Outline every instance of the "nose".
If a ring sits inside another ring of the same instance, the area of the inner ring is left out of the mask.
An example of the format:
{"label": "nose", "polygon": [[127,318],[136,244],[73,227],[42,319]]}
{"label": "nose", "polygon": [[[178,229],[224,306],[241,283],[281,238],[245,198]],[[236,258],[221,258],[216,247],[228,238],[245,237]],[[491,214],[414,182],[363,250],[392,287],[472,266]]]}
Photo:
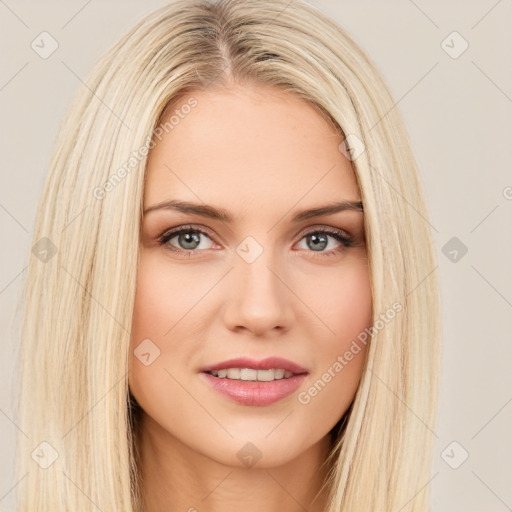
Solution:
{"label": "nose", "polygon": [[241,331],[246,330],[257,336],[273,336],[289,329],[294,317],[291,301],[293,295],[284,275],[268,256],[264,253],[254,262],[248,263],[241,258],[235,257],[234,268],[230,273],[229,290],[224,312],[224,321],[227,328],[234,331]]}

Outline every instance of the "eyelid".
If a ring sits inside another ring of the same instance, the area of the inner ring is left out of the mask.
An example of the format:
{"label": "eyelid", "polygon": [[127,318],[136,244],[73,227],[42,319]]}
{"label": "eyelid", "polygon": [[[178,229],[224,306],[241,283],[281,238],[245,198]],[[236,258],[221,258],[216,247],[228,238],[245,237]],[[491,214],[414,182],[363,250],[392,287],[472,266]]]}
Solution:
{"label": "eyelid", "polygon": [[351,239],[355,237],[348,231],[344,229],[331,226],[321,225],[312,225],[314,226],[309,226],[300,231],[296,236],[302,238],[306,235],[318,231],[324,231],[328,233],[335,233]]}

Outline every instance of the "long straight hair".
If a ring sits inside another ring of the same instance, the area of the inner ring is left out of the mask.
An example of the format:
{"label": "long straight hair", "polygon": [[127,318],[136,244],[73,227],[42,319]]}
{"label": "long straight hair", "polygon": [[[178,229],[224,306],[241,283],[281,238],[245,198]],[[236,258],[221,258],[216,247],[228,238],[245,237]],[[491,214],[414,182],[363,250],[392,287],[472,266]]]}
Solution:
{"label": "long straight hair", "polygon": [[34,245],[24,286],[19,355],[19,407],[16,420],[23,430],[17,441],[18,511],[140,511],[141,491],[137,461],[136,425],[128,384],[128,356],[135,290],[147,150],[152,148],[164,111],[174,105],[181,115],[193,110],[193,90],[221,90],[233,84],[259,84],[278,88],[310,102],[345,138],[345,153],[351,159],[363,203],[370,272],[374,326],[395,303],[401,311],[383,328],[372,329],[366,362],[355,398],[333,437],[329,475],[325,482],[330,494],[327,511],[426,512],[437,404],[439,353],[439,314],[435,254],[418,172],[407,133],[384,78],[366,54],[340,26],[316,8],[302,1],[235,0],[231,1],[179,0],[149,13],[99,60],[71,105],[60,129],[37,212],[33,241]]}

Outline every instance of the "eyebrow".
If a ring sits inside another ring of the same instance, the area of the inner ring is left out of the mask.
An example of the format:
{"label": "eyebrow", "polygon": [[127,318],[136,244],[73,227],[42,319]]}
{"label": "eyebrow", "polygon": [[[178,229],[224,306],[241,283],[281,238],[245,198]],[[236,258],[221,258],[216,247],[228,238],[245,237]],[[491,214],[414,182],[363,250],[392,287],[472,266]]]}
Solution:
{"label": "eyebrow", "polygon": [[[227,210],[209,205],[176,200],[169,200],[151,206],[144,210],[143,214],[157,210],[174,210],[184,213],[193,214],[229,223],[233,222],[233,217]],[[345,201],[334,203],[305,210],[296,214],[292,219],[294,223],[320,216],[327,215],[349,210],[363,212],[362,201]]]}

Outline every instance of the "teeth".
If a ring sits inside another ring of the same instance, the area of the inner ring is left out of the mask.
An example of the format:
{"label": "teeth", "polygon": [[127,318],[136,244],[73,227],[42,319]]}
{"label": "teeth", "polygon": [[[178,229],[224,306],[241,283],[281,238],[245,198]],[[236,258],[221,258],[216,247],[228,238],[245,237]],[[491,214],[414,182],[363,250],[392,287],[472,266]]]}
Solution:
{"label": "teeth", "polygon": [[240,370],[240,380],[248,381],[251,380],[258,380],[259,372],[258,370],[244,368]]}
{"label": "teeth", "polygon": [[[275,369],[274,371],[274,375],[276,379],[282,379],[285,375],[285,370],[281,369]],[[289,372],[287,373],[292,373],[290,372]]]}
{"label": "teeth", "polygon": [[241,371],[241,369],[236,368],[232,368],[227,370],[227,378],[232,379],[240,379]]}
{"label": "teeth", "polygon": [[270,370],[258,370],[257,373],[257,377],[258,381],[271,381],[275,380],[275,374],[273,369],[268,369]]}
{"label": "teeth", "polygon": [[227,369],[224,369],[208,372],[219,378],[226,378],[234,380],[255,381],[265,381],[267,382],[291,377],[294,373],[281,369],[258,370],[245,368],[231,368]]}

